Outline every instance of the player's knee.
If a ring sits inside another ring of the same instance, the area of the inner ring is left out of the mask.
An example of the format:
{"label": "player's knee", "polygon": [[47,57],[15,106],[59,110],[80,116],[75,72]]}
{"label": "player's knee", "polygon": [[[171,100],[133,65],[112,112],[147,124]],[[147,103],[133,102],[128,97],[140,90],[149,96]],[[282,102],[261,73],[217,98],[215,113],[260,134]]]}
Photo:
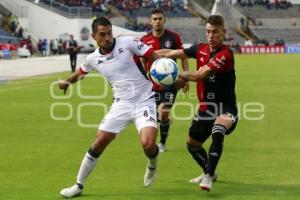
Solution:
{"label": "player's knee", "polygon": [[215,121],[215,125],[219,125],[223,126],[227,129],[230,129],[233,124],[233,116],[230,114],[223,114],[218,117],[217,118]]}
{"label": "player's knee", "polygon": [[155,147],[155,143],[149,140],[142,142],[142,146],[145,152],[149,152],[153,150]]}

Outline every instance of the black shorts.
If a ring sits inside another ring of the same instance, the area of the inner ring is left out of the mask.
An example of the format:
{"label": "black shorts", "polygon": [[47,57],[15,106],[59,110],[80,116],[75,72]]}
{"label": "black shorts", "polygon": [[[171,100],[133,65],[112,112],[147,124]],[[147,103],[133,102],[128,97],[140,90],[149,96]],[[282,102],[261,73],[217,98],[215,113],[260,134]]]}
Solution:
{"label": "black shorts", "polygon": [[174,87],[170,88],[165,88],[164,90],[160,91],[155,91],[155,95],[154,96],[156,103],[157,107],[158,106],[162,103],[163,103],[170,108],[172,107],[175,101],[175,100],[177,93],[177,89]]}
{"label": "black shorts", "polygon": [[[198,112],[195,116],[191,124],[189,131],[189,137],[199,142],[204,143],[208,138],[211,134],[213,126],[217,116],[213,116],[207,112],[202,112],[198,111]],[[232,117],[233,123],[232,127],[224,134],[228,135],[234,130],[238,122],[237,109],[236,107],[224,107],[222,113],[219,113],[219,115],[224,114],[230,114]]]}

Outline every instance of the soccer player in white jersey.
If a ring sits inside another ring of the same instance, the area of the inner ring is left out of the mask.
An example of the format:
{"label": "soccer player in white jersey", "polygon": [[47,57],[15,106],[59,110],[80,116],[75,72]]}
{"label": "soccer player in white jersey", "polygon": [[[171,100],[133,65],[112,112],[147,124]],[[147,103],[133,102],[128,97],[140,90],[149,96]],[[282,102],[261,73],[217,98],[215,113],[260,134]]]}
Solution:
{"label": "soccer player in white jersey", "polygon": [[59,81],[59,88],[66,92],[69,85],[76,82],[82,78],[92,70],[96,71],[104,75],[108,80],[112,87],[114,96],[114,100],[110,109],[100,124],[95,140],[88,151],[83,158],[77,177],[77,181],[73,186],[61,190],[60,194],[66,198],[70,198],[81,194],[85,180],[94,168],[99,157],[105,149],[115,138],[118,133],[127,126],[130,122],[134,122],[137,129],[140,135],[140,139],[145,155],[149,158],[144,179],[144,186],[150,186],[153,182],[156,175],[158,148],[155,144],[157,133],[156,105],[153,97],[152,84],[147,78],[143,70],[143,67],[138,58],[141,57],[152,60],[158,57],[151,47],[141,42],[133,37],[125,36],[114,38],[112,32],[112,26],[110,21],[102,16],[94,20],[92,24],[92,36],[99,46],[94,52],[87,56],[85,63],[73,74],[67,80]]}

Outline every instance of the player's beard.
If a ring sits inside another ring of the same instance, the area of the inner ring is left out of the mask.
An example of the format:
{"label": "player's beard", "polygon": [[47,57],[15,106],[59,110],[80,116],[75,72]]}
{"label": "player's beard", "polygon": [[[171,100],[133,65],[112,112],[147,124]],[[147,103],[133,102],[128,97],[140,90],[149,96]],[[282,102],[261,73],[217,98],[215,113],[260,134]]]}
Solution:
{"label": "player's beard", "polygon": [[100,47],[101,50],[107,53],[111,51],[113,47],[113,43],[109,42],[107,42],[107,43],[101,46]]}

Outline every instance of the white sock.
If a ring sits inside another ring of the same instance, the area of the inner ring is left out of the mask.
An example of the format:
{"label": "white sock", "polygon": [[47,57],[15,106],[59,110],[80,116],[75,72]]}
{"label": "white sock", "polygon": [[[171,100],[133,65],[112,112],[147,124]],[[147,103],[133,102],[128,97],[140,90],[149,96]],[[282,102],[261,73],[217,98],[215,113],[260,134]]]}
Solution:
{"label": "white sock", "polygon": [[87,152],[84,157],[81,163],[81,164],[77,177],[77,183],[82,184],[82,186],[84,182],[90,173],[94,168],[96,165],[98,159],[92,156]]}

